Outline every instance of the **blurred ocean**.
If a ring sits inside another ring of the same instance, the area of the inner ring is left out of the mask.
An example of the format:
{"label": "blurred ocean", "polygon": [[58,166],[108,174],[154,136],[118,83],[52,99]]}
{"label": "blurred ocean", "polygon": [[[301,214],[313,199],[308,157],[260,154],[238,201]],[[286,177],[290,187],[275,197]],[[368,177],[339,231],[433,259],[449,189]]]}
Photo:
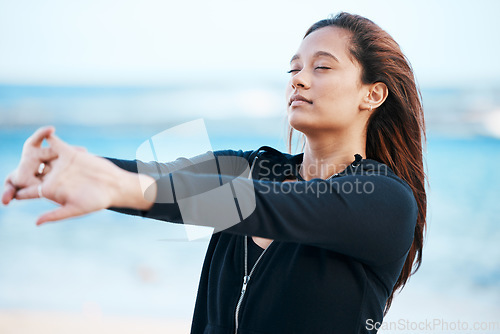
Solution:
{"label": "blurred ocean", "polygon": [[[60,223],[49,224],[38,228],[34,224],[37,216],[55,206],[41,199],[14,203],[7,207],[0,207],[0,309],[60,310],[76,312],[185,318],[191,317],[202,263],[208,240],[188,242],[183,226],[121,215],[106,211]],[[497,90],[477,91],[454,89],[422,90],[429,128],[426,158],[430,183],[428,217],[429,226],[421,269],[409,282],[402,294],[400,307],[396,296],[392,312],[396,316],[430,317],[470,315],[482,320],[500,320],[500,205],[500,174],[497,170],[500,163],[500,95]],[[224,87],[208,91],[200,87],[192,90],[204,93],[190,97],[188,88],[175,91],[167,88],[30,87],[0,86],[0,151],[3,161],[0,167],[0,176],[4,177],[17,165],[23,142],[41,124],[56,124],[58,135],[71,144],[84,146],[97,155],[134,159],[136,150],[143,141],[173,125],[207,115],[205,119],[212,149],[254,149],[268,144],[284,151],[284,121],[279,107],[282,99],[278,88],[257,90],[248,88],[230,88],[228,101],[220,102]],[[429,309],[429,305],[454,305],[453,310]]]}

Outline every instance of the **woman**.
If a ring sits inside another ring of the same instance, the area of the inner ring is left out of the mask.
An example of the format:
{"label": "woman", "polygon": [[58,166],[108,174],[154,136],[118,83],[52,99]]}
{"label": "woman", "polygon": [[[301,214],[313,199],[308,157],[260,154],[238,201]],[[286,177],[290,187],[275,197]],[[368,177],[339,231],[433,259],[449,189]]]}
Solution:
{"label": "woman", "polygon": [[[297,52],[291,59],[291,77],[286,91],[290,129],[289,145],[294,129],[304,134],[304,153],[296,155],[284,154],[268,147],[253,151],[217,151],[189,160],[184,159],[171,163],[151,163],[99,158],[66,144],[53,134],[54,128],[42,128],[26,141],[20,165],[7,179],[2,202],[43,196],[61,204],[61,208],[40,216],[37,225],[108,208],[127,213],[174,222],[214,226],[216,230],[210,242],[203,267],[193,319],[192,333],[363,333],[376,332],[391,304],[395,291],[403,286],[421,262],[426,210],[422,148],[425,137],[422,105],[410,65],[394,40],[369,19],[341,12],[336,16],[316,23],[308,30]],[[46,138],[51,147],[42,148],[41,143]],[[220,195],[229,190],[231,201]]]}

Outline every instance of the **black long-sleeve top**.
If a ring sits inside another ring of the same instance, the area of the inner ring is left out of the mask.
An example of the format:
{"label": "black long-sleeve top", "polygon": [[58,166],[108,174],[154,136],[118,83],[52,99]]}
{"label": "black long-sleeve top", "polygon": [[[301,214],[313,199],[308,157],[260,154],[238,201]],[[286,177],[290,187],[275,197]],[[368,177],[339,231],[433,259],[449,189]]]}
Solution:
{"label": "black long-sleeve top", "polygon": [[[157,179],[157,201],[148,212],[119,208],[111,208],[117,211],[177,223],[213,226],[215,230],[208,247],[201,275],[191,331],[192,334],[227,334],[235,332],[235,311],[241,294],[244,272],[244,235],[274,239],[255,268],[240,306],[238,317],[238,333],[245,334],[269,333],[375,333],[376,325],[382,323],[384,306],[400,273],[412,243],[418,208],[411,188],[385,165],[374,160],[357,158],[341,172],[330,179],[303,180],[297,171],[304,156],[284,154],[267,146],[255,151],[216,151],[191,159],[182,159],[169,163],[146,163],[135,161],[109,159],[120,167],[133,172],[148,173]],[[248,267],[249,271],[263,250],[248,237]],[[297,182],[282,182],[287,179],[297,179]]]}

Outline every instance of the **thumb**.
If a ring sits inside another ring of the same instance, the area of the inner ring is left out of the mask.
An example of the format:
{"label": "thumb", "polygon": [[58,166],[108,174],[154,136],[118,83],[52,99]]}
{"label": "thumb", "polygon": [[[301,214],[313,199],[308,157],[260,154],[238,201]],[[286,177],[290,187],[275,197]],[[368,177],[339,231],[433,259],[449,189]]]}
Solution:
{"label": "thumb", "polygon": [[36,223],[37,227],[47,222],[60,220],[82,215],[81,211],[77,209],[78,208],[72,205],[66,205],[54,210],[46,213],[39,217]]}
{"label": "thumb", "polygon": [[2,202],[4,205],[8,205],[12,199],[16,196],[16,188],[10,184],[6,184],[5,187],[4,191],[2,195]]}
{"label": "thumb", "polygon": [[4,191],[2,195],[2,203],[5,205],[9,204],[11,200],[15,197],[17,189],[16,188],[13,184],[12,181],[12,177],[13,173],[9,174],[5,181],[4,187]]}

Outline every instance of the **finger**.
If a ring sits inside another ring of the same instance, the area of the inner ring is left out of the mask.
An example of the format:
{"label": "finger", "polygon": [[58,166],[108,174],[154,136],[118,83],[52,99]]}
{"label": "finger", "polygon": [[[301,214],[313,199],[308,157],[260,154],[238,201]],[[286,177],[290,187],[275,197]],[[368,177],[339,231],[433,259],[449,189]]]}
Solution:
{"label": "finger", "polygon": [[31,172],[34,177],[38,178],[43,177],[49,173],[51,169],[51,164],[54,160],[58,158],[58,154],[51,148],[40,148],[36,149],[36,154],[35,152],[36,157],[34,161],[34,166],[31,168],[35,168],[37,170]]}
{"label": "finger", "polygon": [[38,149],[37,148],[36,153],[38,160],[45,162],[53,160],[57,158],[58,156],[57,152],[51,147],[42,147]]}
{"label": "finger", "polygon": [[42,174],[38,174],[38,172],[35,176],[39,179],[42,178],[48,175],[52,169],[52,165],[51,162],[45,162],[45,167],[43,168],[43,172]]}
{"label": "finger", "polygon": [[15,199],[18,200],[32,199],[36,198],[40,198],[39,192],[38,189],[39,184],[35,184],[37,185],[32,185],[18,190],[16,194],[15,195]]}
{"label": "finger", "polygon": [[46,213],[39,217],[36,223],[37,227],[47,222],[54,221],[56,221],[73,217],[81,215],[81,213],[76,207],[72,206],[63,206],[57,209]]}
{"label": "finger", "polygon": [[8,179],[5,183],[3,195],[2,193],[2,202],[4,205],[8,205],[13,198],[15,197],[16,193],[16,189]]}
{"label": "finger", "polygon": [[37,130],[26,140],[25,145],[28,145],[38,147],[42,144],[43,140],[51,135],[55,132],[55,128],[52,126],[45,126],[47,127],[42,127]]}

